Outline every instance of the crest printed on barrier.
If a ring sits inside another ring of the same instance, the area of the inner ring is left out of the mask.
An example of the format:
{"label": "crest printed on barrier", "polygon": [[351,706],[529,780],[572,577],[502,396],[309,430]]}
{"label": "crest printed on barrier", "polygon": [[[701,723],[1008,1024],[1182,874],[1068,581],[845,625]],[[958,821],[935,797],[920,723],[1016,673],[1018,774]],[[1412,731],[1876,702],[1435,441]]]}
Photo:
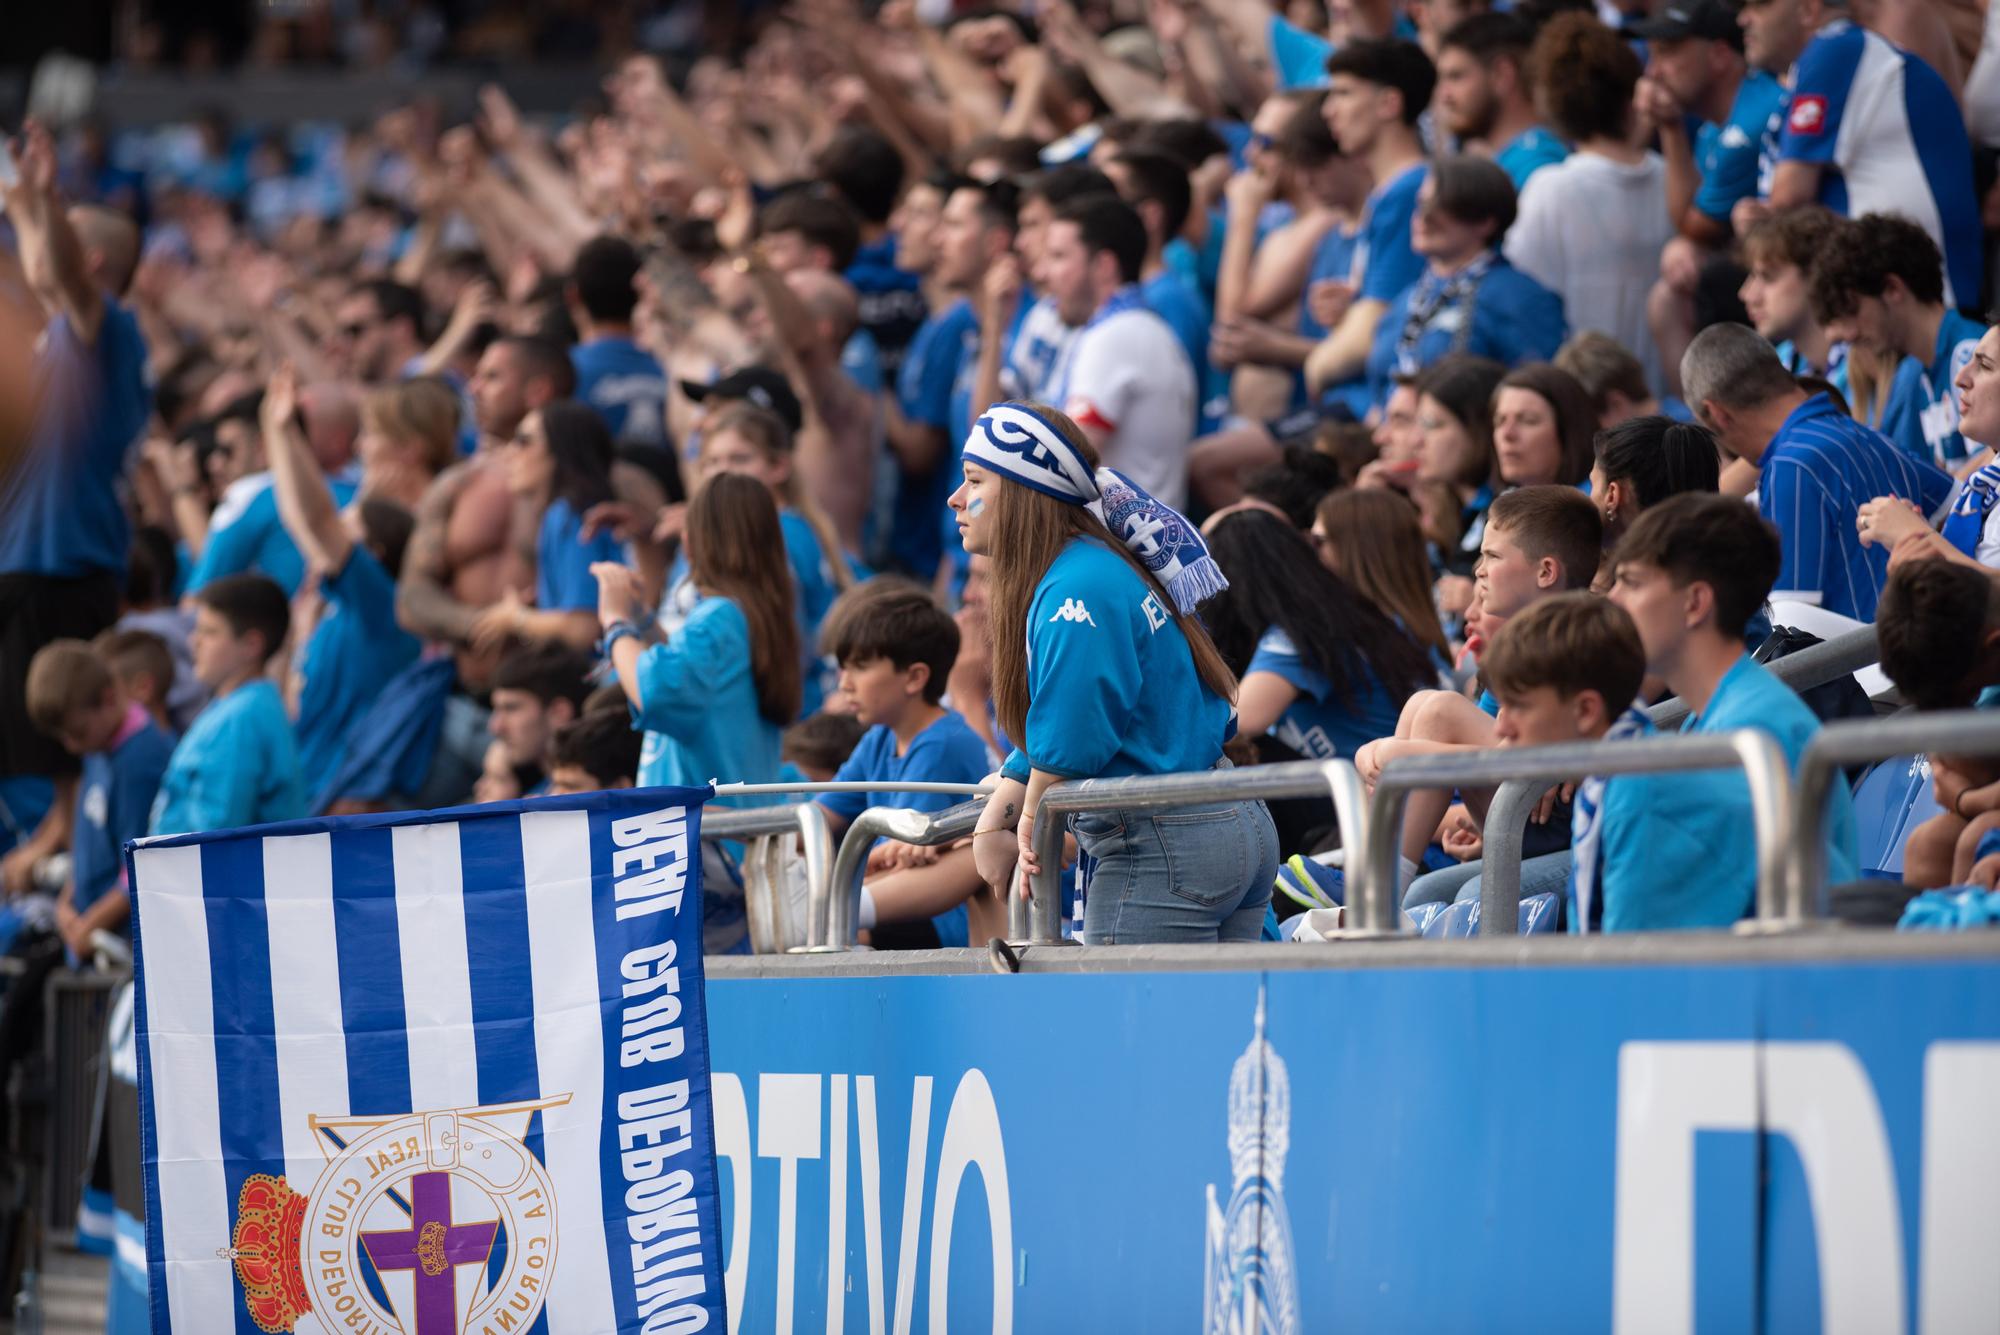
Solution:
{"label": "crest printed on barrier", "polygon": [[1300,1327],[1292,1235],[1283,1192],[1283,1175],[1289,1144],[1289,1078],[1286,1065],[1265,1038],[1265,992],[1260,985],[1252,1040],[1234,1064],[1229,1085],[1228,1145],[1233,1179],[1226,1206],[1218,1205],[1218,1189],[1210,1184],[1207,1194],[1207,1259],[1203,1335],[1297,1335]]}

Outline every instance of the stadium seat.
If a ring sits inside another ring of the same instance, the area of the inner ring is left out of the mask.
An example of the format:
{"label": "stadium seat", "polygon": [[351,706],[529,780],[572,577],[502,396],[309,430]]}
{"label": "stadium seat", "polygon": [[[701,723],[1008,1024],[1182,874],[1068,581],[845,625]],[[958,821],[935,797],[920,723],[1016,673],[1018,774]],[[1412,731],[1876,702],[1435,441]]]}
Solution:
{"label": "stadium seat", "polygon": [[1900,879],[1903,865],[1904,846],[1912,829],[1941,812],[1934,799],[1928,766],[1918,765],[1918,757],[1900,757],[1876,764],[1854,788],[1853,795],[1860,869],[1864,876]]}
{"label": "stadium seat", "polygon": [[1519,907],[1519,930],[1521,934],[1553,934],[1558,930],[1561,914],[1561,898],[1552,892],[1524,897]]}

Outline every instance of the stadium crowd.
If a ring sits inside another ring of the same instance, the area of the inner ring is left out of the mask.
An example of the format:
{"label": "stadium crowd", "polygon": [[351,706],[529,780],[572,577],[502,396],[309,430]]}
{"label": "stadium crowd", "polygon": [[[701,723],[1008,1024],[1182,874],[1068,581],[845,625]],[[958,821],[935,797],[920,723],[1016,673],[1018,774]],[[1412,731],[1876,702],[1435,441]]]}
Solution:
{"label": "stadium crowd", "polygon": [[[996,935],[1041,795],[1059,781],[1343,756],[1369,781],[1407,754],[1646,734],[1646,704],[1679,696],[1693,731],[1768,730],[1795,766],[1821,717],[1760,663],[1789,639],[1774,602],[1878,627],[1883,666],[1912,704],[1961,707],[2000,678],[2000,334],[1984,321],[2000,127],[2000,9],[1905,0],[1302,0],[1052,0],[996,7],[797,0],[691,64],[622,56],[595,105],[543,122],[488,86],[463,121],[421,98],[365,124],[134,126],[25,126],[13,145],[1,270],[0,555],[0,863],[9,931],[56,963],[126,919],[122,842],[140,835],[641,785],[818,778],[1001,783],[972,838],[939,850],[883,842],[870,857],[861,923],[877,946],[961,945]],[[1554,890],[1574,931],[1723,927],[1750,912],[1756,863],[1741,773],[1580,779],[1549,798],[1529,834],[1523,891]],[[1081,929],[1091,942],[1253,940],[1272,932],[1280,861],[1338,838],[1325,803],[1245,803],[1075,818]],[[1913,887],[2000,881],[2000,771],[1934,756],[1935,815],[1912,836],[1904,874]],[[1420,793],[1404,826],[1406,907],[1476,896],[1487,792]],[[727,849],[708,850],[708,947],[741,948],[745,914]],[[872,803],[940,809],[948,796],[825,797],[836,832]],[[1859,866],[1845,791],[1828,837],[1836,880]]]}

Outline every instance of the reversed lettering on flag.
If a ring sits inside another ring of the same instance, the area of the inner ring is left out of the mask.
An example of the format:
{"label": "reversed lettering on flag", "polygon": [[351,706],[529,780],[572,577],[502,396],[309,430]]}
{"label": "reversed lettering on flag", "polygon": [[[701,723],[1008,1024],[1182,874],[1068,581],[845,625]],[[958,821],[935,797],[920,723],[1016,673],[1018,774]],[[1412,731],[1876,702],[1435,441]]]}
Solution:
{"label": "reversed lettering on flag", "polygon": [[326,820],[144,841],[127,850],[134,893],[151,1321],[155,1332],[374,1332],[413,1335],[726,1330],[701,952],[700,814],[706,791],[652,789],[394,816]]}

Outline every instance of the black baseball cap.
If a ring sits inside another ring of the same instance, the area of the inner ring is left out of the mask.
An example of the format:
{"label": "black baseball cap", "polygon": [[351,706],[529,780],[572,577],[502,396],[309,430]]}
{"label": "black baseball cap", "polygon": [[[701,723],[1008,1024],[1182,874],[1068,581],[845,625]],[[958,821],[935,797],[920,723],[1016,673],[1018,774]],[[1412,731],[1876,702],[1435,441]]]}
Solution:
{"label": "black baseball cap", "polygon": [[1632,36],[1647,40],[1676,41],[1694,38],[1727,42],[1740,49],[1743,44],[1743,33],[1737,17],[1737,5],[1726,0],[1676,0],[1654,15],[1625,24],[1623,31]]}
{"label": "black baseball cap", "polygon": [[712,398],[721,401],[745,401],[776,414],[794,434],[801,429],[803,420],[801,403],[785,376],[776,370],[760,366],[751,366],[734,371],[709,384],[683,380],[680,387],[690,400],[700,404]]}

